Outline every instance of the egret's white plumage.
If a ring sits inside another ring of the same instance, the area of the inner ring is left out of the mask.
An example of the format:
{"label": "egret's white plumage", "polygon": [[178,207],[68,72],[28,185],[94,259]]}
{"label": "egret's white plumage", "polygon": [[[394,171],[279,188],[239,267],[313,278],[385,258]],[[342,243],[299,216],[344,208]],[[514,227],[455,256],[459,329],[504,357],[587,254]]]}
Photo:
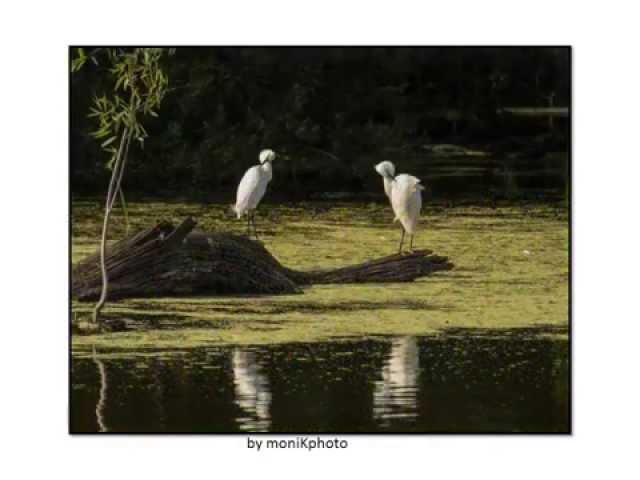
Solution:
{"label": "egret's white plumage", "polygon": [[389,161],[383,161],[378,164],[374,167],[377,172],[383,177],[383,180],[385,193],[391,200],[391,188],[392,182],[395,176],[395,166]]}
{"label": "egret's white plumage", "polygon": [[237,190],[236,203],[234,208],[238,219],[250,210],[255,209],[264,195],[268,184],[272,177],[272,171],[270,163],[254,166],[247,170],[240,182]]}
{"label": "egret's white plumage", "polygon": [[[236,204],[232,207],[239,220],[246,213],[248,217],[248,224],[252,217],[254,211],[265,194],[267,186],[272,178],[272,168],[271,163],[276,157],[275,153],[271,149],[266,149],[261,152],[259,156],[260,164],[247,169],[238,186],[236,198]],[[255,219],[254,221],[254,233],[255,231]]]}
{"label": "egret's white plumage", "polygon": [[395,215],[394,222],[399,221],[403,228],[403,233],[400,248],[401,251],[405,232],[411,235],[411,245],[416,231],[422,205],[421,191],[425,189],[420,183],[419,179],[413,176],[406,174],[395,175],[395,166],[390,161],[383,161],[374,167],[377,172],[383,177],[384,188],[385,192],[389,199]]}
{"label": "egret's white plumage", "polygon": [[394,222],[399,220],[407,234],[414,235],[421,210],[422,204],[421,191],[425,188],[419,184],[420,180],[408,174],[399,174],[391,183],[391,204],[395,215]]}

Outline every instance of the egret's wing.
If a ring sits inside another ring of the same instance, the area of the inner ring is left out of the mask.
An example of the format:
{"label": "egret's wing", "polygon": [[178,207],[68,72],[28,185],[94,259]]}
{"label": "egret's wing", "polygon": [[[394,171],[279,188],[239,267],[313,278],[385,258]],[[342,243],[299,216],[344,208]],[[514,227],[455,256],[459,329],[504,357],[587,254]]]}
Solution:
{"label": "egret's wing", "polygon": [[247,170],[240,182],[238,186],[237,192],[235,209],[236,213],[239,217],[251,207],[251,204],[258,189],[260,181],[259,166],[254,166]]}
{"label": "egret's wing", "polygon": [[422,185],[421,184],[421,180],[413,176],[409,175],[407,175],[407,182],[409,187],[412,192],[418,192],[424,190],[424,186]]}
{"label": "egret's wing", "polygon": [[416,192],[416,185],[415,178],[405,174],[400,174],[394,180],[394,184],[392,187],[391,203],[395,214],[397,218],[407,214],[411,198],[414,192]]}
{"label": "egret's wing", "polygon": [[409,203],[409,208],[411,216],[415,217],[419,216],[421,210],[422,204],[422,192],[426,188],[421,184],[421,180],[413,176],[409,176],[409,181],[411,192],[412,190],[411,197]]}
{"label": "egret's wing", "polygon": [[393,186],[391,200],[392,207],[395,215],[394,221],[399,221],[402,223],[411,226],[410,230],[414,229],[421,209],[421,189],[420,180],[410,175],[403,174],[396,177],[394,181],[395,185]]}

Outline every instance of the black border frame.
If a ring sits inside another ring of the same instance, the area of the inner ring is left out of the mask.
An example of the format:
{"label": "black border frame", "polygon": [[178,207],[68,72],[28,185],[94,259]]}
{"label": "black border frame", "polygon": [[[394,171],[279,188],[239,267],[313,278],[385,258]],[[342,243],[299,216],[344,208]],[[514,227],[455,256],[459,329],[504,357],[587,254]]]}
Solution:
{"label": "black border frame", "polygon": [[72,264],[72,199],[71,176],[71,105],[72,77],[71,66],[73,49],[80,47],[109,47],[113,45],[68,45],[68,104],[67,108],[68,140],[68,176],[69,182],[68,203],[68,335],[67,354],[68,358],[67,393],[68,408],[67,415],[68,434],[76,436],[113,435],[119,436],[124,435],[182,436],[186,435],[241,436],[288,436],[353,436],[406,436],[410,437],[440,435],[451,436],[520,436],[524,435],[543,436],[573,436],[573,339],[574,335],[573,322],[573,139],[573,47],[569,45],[546,44],[532,45],[490,45],[485,44],[471,45],[353,45],[309,44],[307,45],[114,45],[120,47],[161,48],[214,48],[219,47],[242,48],[328,48],[332,47],[355,48],[430,48],[434,47],[445,48],[562,48],[568,49],[570,85],[568,108],[569,147],[568,152],[568,181],[569,195],[568,216],[569,238],[568,264],[569,268],[568,317],[568,349],[569,371],[568,413],[569,427],[566,432],[504,432],[500,431],[474,432],[456,432],[440,431],[418,432],[291,432],[284,433],[276,432],[94,432],[76,432],[71,429],[72,407],[72,303],[71,286]]}

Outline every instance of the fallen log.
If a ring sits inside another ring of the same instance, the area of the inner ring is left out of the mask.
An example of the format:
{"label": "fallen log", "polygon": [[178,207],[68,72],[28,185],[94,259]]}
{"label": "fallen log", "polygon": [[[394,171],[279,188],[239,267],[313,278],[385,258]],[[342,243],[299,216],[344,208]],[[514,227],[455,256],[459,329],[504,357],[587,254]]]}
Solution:
{"label": "fallen log", "polygon": [[[355,265],[332,269],[305,271],[294,270],[281,265],[262,244],[246,237],[228,233],[194,231],[196,221],[189,217],[176,227],[165,221],[134,234],[107,248],[106,264],[109,275],[109,299],[205,294],[276,294],[301,293],[303,286],[316,284],[382,282],[408,282],[440,270],[448,270],[454,267],[446,257],[433,255],[428,249],[405,254],[387,256]],[[71,289],[72,297],[82,300],[93,300],[99,297],[101,289],[99,254],[97,253],[79,262],[73,269]]]}

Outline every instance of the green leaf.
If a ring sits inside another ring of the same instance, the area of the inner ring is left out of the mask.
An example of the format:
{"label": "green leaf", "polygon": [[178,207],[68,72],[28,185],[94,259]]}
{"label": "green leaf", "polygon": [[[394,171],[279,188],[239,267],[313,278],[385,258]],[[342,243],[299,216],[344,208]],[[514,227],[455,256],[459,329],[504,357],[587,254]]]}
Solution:
{"label": "green leaf", "polygon": [[107,162],[106,166],[108,170],[112,170],[116,159],[116,154],[114,153],[111,157],[109,161]]}
{"label": "green leaf", "polygon": [[101,144],[102,149],[103,148],[106,147],[112,143],[112,142],[116,140],[117,137],[116,136],[112,136]]}
{"label": "green leaf", "polygon": [[97,131],[92,133],[93,136],[97,139],[103,138],[110,134],[108,128],[102,128]]}
{"label": "green leaf", "polygon": [[115,85],[114,90],[118,90],[120,86],[123,82],[124,81],[124,77],[123,76],[119,76],[117,80]]}

